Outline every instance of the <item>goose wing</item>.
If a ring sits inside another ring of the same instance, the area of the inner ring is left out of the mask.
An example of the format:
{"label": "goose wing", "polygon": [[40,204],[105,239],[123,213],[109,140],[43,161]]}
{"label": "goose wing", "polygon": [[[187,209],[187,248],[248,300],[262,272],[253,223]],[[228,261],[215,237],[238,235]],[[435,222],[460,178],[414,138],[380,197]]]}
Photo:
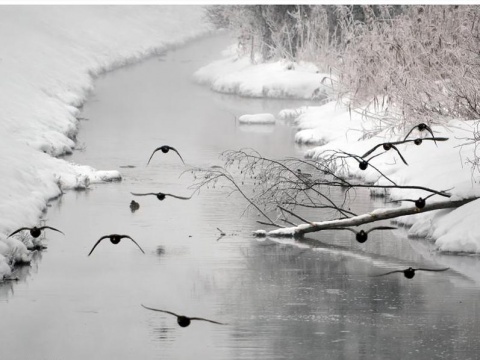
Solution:
{"label": "goose wing", "polygon": [[178,196],[173,194],[165,193],[164,194],[164,195],[173,197],[178,199],[187,200],[191,199],[192,196],[186,197]]}
{"label": "goose wing", "polygon": [[369,155],[373,152],[379,147],[384,145],[384,143],[383,143],[375,145],[372,149],[371,149],[361,156],[363,158],[367,157]]}
{"label": "goose wing", "polygon": [[415,126],[411,128],[405,137],[404,140],[407,140],[408,137],[413,131],[414,130],[418,128],[418,125],[415,125]]}
{"label": "goose wing", "polygon": [[211,320],[203,318],[197,317],[193,317],[189,319],[192,320],[197,320],[210,322],[216,324],[223,325],[227,325],[227,324]]}
{"label": "goose wing", "polygon": [[174,316],[178,317],[180,316],[172,312],[164,310],[152,308],[146,306],[142,304],[141,305],[141,306],[149,310],[160,312],[166,313]]}
{"label": "goose wing", "polygon": [[30,230],[32,229],[27,227],[23,227],[19,229],[18,229],[10,234],[8,237],[10,237],[19,232],[25,230]]}
{"label": "goose wing", "polygon": [[132,195],[137,196],[143,196],[152,195],[156,196],[158,194],[154,193],[135,193],[131,192]]}
{"label": "goose wing", "polygon": [[395,273],[402,273],[405,271],[403,270],[394,270],[392,271],[376,275],[373,275],[373,277],[376,277],[383,276]]}
{"label": "goose wing", "polygon": [[436,140],[436,139],[431,128],[432,127],[430,127],[427,125],[425,125],[425,130],[426,130],[430,133],[435,144],[437,145]]}
{"label": "goose wing", "polygon": [[448,267],[447,268],[435,269],[419,268],[418,268],[414,270],[427,271],[433,271],[438,272],[445,271],[451,268]]}
{"label": "goose wing", "polygon": [[395,202],[407,201],[411,202],[415,202],[418,200],[408,199],[398,199],[400,200],[395,200]]}
{"label": "goose wing", "polygon": [[147,165],[148,165],[152,158],[155,153],[159,150],[161,150],[162,147],[159,147],[155,149],[151,155],[147,163]]}
{"label": "goose wing", "polygon": [[58,232],[63,234],[64,236],[65,234],[63,232],[57,229],[50,226],[43,226],[39,228],[41,230],[46,229],[50,229]]}
{"label": "goose wing", "polygon": [[182,157],[178,151],[173,147],[169,146],[169,150],[170,149],[176,152],[178,156],[179,156],[183,163],[184,165],[185,163]]}
{"label": "goose wing", "polygon": [[142,253],[146,254],[145,253],[144,251],[134,239],[127,235],[120,235],[120,238],[127,238],[131,240],[131,241],[137,245],[137,246],[142,252]]}
{"label": "goose wing", "polygon": [[398,149],[395,145],[392,145],[392,147],[398,154],[403,162],[407,165],[408,165],[408,164]]}
{"label": "goose wing", "polygon": [[93,253],[94,250],[101,241],[106,238],[110,238],[112,236],[110,235],[104,235],[106,236],[102,236],[95,244],[92,248],[88,255],[89,256],[90,256],[92,252]]}

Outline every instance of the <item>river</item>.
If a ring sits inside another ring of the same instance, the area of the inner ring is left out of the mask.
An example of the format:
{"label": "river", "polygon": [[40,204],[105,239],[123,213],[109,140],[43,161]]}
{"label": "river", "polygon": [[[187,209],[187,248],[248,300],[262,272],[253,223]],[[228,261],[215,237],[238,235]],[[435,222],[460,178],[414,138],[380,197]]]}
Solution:
{"label": "river", "polygon": [[[102,169],[119,169],[124,177],[121,182],[93,185],[86,191],[69,191],[51,204],[44,220],[67,235],[47,231],[45,242],[48,248],[37,254],[31,265],[17,270],[20,281],[0,284],[0,355],[1,359],[281,359],[477,359],[480,352],[479,284],[455,270],[439,273],[421,273],[409,280],[398,274],[382,277],[371,277],[394,268],[419,267],[443,267],[440,256],[425,256],[414,249],[420,241],[407,239],[401,230],[374,232],[365,245],[357,244],[348,231],[324,232],[301,241],[252,238],[251,232],[262,227],[253,213],[242,215],[247,203],[239,196],[219,189],[205,189],[187,201],[168,197],[162,202],[153,197],[133,197],[130,192],[163,192],[189,197],[192,177],[183,170],[198,166],[222,165],[217,156],[224,150],[251,147],[268,157],[301,156],[303,150],[294,144],[294,129],[287,123],[280,122],[273,126],[239,126],[235,117],[248,113],[272,112],[307,104],[301,101],[249,99],[215,93],[192,82],[191,75],[196,69],[220,57],[220,53],[231,41],[226,34],[199,40],[164,54],[101,76],[96,82],[95,90],[83,109],[77,150],[68,160]],[[181,329],[172,315],[144,309],[141,304],[186,315],[212,319],[227,325],[196,321]],[[115,245],[103,240],[91,255],[86,256],[100,237],[111,233],[128,234],[142,247],[144,254],[128,238]],[[357,210],[367,210],[378,204],[364,192],[358,192],[354,205]],[[145,166],[154,148],[166,144],[176,147],[186,162],[185,166],[174,152],[156,153],[150,164]],[[133,213],[128,204],[135,198],[141,207]],[[227,233],[222,238],[217,227]]]}

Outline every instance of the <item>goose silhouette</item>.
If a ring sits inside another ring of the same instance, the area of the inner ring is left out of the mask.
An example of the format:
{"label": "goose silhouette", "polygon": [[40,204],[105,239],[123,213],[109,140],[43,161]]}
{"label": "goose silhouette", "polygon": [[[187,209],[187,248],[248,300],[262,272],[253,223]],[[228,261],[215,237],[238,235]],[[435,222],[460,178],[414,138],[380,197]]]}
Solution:
{"label": "goose silhouette", "polygon": [[382,153],[377,154],[373,156],[366,160],[359,156],[353,154],[345,153],[345,152],[343,153],[347,155],[350,157],[354,158],[359,164],[359,168],[362,170],[366,170],[369,164],[369,160],[370,161],[374,158],[382,154]]}
{"label": "goose silhouette", "polygon": [[412,199],[401,199],[393,201],[394,202],[398,202],[405,201],[414,202],[415,206],[419,209],[423,209],[426,205],[426,200],[431,197],[437,194],[434,193],[424,198],[420,197],[416,200]]}
{"label": "goose silhouette", "polygon": [[64,234],[63,232],[55,228],[48,226],[46,226],[38,227],[35,226],[31,228],[29,227],[23,227],[11,233],[8,237],[10,237],[17,233],[21,231],[27,230],[29,231],[31,236],[35,238],[37,238],[41,235],[41,231],[45,229],[50,229],[61,233]]}
{"label": "goose silhouette", "polygon": [[192,194],[190,197],[184,197],[171,194],[167,193],[158,192],[156,193],[131,193],[132,195],[137,196],[145,196],[152,195],[156,196],[161,202],[163,200],[168,196],[183,200],[188,200],[192,198]]}
{"label": "goose silhouette", "polygon": [[356,234],[356,240],[360,243],[364,243],[368,239],[368,235],[371,231],[378,230],[390,230],[397,229],[396,227],[384,226],[378,226],[380,227],[375,227],[370,229],[366,231],[362,229],[363,230],[357,231],[356,230],[349,228],[337,228],[335,229],[344,230],[348,230]]}
{"label": "goose silhouette", "polygon": [[361,158],[365,158],[366,157],[376,150],[378,148],[382,146],[385,151],[387,151],[391,149],[393,149],[397,152],[404,164],[408,165],[407,161],[405,159],[402,155],[401,153],[395,145],[391,142],[384,142],[386,143],[381,143],[376,145],[371,149],[361,156]]}
{"label": "goose silhouette", "polygon": [[[406,140],[411,133],[416,129],[418,129],[420,132],[427,131],[431,134],[432,138],[436,145],[436,139],[431,128],[426,124],[425,123],[421,123],[417,125],[416,125],[410,129],[410,130],[405,137],[404,140]],[[415,142],[416,145],[420,145],[422,141],[421,139],[416,139]]]}
{"label": "goose silhouette", "polygon": [[113,244],[117,244],[122,240],[120,239],[126,238],[130,239],[133,243],[135,243],[140,250],[145,254],[143,250],[134,239],[127,235],[111,234],[110,235],[106,235],[101,237],[95,244],[92,248],[88,255],[89,257],[93,252],[94,250],[101,241],[108,238],[111,242]]}
{"label": "goose silhouette", "polygon": [[171,149],[172,150],[177,153],[177,154],[180,158],[184,164],[186,164],[185,163],[182,157],[178,151],[175,148],[168,145],[164,145],[155,149],[149,159],[147,163],[147,165],[149,164],[154,154],[159,150],[160,150],[164,153],[168,153]]}
{"label": "goose silhouette", "polygon": [[373,276],[376,277],[383,276],[395,273],[403,273],[406,278],[408,279],[412,279],[415,275],[415,271],[423,271],[440,272],[448,270],[450,268],[435,269],[419,268],[415,268],[409,267],[409,268],[402,270],[396,270],[381,274]]}
{"label": "goose silhouette", "polygon": [[177,322],[180,327],[188,327],[193,320],[197,320],[210,322],[216,324],[223,325],[227,325],[227,324],[203,318],[197,317],[188,317],[183,315],[179,315],[169,311],[152,308],[146,306],[142,304],[141,305],[141,306],[149,310],[166,313],[174,316],[177,317]]}

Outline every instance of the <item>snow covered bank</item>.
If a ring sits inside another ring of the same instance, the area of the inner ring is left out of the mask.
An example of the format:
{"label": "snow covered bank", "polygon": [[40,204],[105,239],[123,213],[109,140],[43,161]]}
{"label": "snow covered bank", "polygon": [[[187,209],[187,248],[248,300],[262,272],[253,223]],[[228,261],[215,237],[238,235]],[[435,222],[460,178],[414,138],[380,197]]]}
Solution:
{"label": "snow covered bank", "polygon": [[[480,188],[478,184],[478,174],[472,174],[471,166],[467,163],[467,159],[472,157],[474,149],[472,144],[466,146],[466,138],[472,137],[474,126],[473,122],[452,120],[445,126],[431,126],[436,137],[449,137],[448,141],[442,142],[424,141],[418,146],[412,143],[396,146],[408,163],[408,166],[403,163],[396,152],[390,151],[374,159],[372,163],[398,185],[421,186],[451,193],[451,200],[459,200],[472,197],[480,197]],[[480,253],[480,229],[474,215],[480,211],[480,203],[476,201],[454,210],[441,210],[399,218],[400,222],[410,226],[409,236],[433,239],[440,251]],[[377,144],[387,141],[402,140],[409,129],[394,136],[383,133],[366,140],[361,140],[361,132],[354,136],[345,136],[345,129],[334,129],[327,125],[331,117],[320,118],[317,110],[310,120],[308,115],[304,116],[305,121],[316,121],[323,124],[311,130],[318,130],[327,127],[334,135],[330,142],[307,151],[306,156],[314,159],[322,156],[322,152],[330,150],[342,150],[349,153],[361,155]],[[375,183],[384,185],[388,184],[388,180],[381,178],[374,169],[368,168],[364,171],[360,170],[356,160],[350,158],[350,175]],[[419,190],[392,189],[388,192],[390,200],[415,199],[429,195],[426,191]],[[351,119],[359,125],[367,126],[357,113]],[[428,199],[429,204],[445,199],[436,195]],[[418,131],[413,131],[413,138],[426,136]],[[399,206],[412,206],[411,202],[401,202]],[[344,110],[343,118],[350,117],[348,111]]]}
{"label": "snow covered bank", "polygon": [[[465,162],[472,157],[474,149],[473,145],[465,145],[468,138],[473,138],[474,122],[452,120],[445,126],[433,126],[434,136],[450,138],[445,142],[423,141],[420,147],[412,143],[397,146],[408,163],[407,167],[394,150],[374,159],[372,163],[397,184],[422,186],[438,190],[449,190],[454,201],[468,197],[480,196],[480,189],[477,184],[478,174],[472,174],[470,165]],[[307,151],[306,156],[315,159],[321,157],[323,152],[331,150],[340,150],[359,155],[363,154],[377,144],[389,141],[403,140],[409,128],[394,134],[383,132],[373,137],[366,139],[364,135],[377,128],[378,124],[366,120],[362,115],[362,108],[351,112],[336,101],[317,106],[306,106],[296,109],[286,109],[278,114],[278,118],[293,120],[299,130],[296,135],[295,142],[317,146]],[[313,90],[321,81],[323,75],[317,73],[312,65],[292,65],[289,71],[285,62],[255,65],[251,65],[248,58],[237,58],[229,52],[227,58],[213,63],[196,72],[197,81],[210,85],[214,90],[248,96],[261,96],[284,97],[284,93],[296,98],[305,99],[310,98]],[[439,251],[480,253],[480,228],[477,221],[480,210],[480,201],[474,201],[455,210],[440,210],[401,218],[400,221],[411,226],[409,232],[411,236],[424,237],[434,239]],[[368,182],[386,184],[386,179],[379,179],[379,174],[370,167],[365,171],[360,170],[356,160],[350,159],[349,175],[364,179]],[[423,191],[394,189],[389,194],[391,199],[417,199],[428,194]],[[423,137],[427,134],[414,130],[410,138]],[[433,202],[441,200],[440,196],[433,196],[427,200]],[[399,206],[411,205],[411,203],[401,202]]]}
{"label": "snow covered bank", "polygon": [[212,63],[196,71],[194,77],[199,83],[208,85],[215,91],[251,97],[291,98],[308,99],[321,99],[325,97],[328,90],[322,83],[322,79],[327,75],[319,72],[316,66],[306,63],[295,63],[288,61],[281,61],[273,63],[259,63],[253,67],[249,57],[239,57],[236,53],[236,46],[232,47],[224,52],[225,58]]}
{"label": "snow covered bank", "polygon": [[98,171],[88,166],[75,165],[53,156],[73,152],[78,122],[78,110],[92,89],[95,76],[101,73],[167,49],[211,31],[210,26],[204,23],[202,7],[190,6],[2,6],[0,14],[0,93],[0,162],[2,169],[0,184],[3,194],[0,206],[0,279],[10,274],[10,264],[20,261],[28,261],[29,252],[19,240],[5,237],[18,228],[36,224],[48,200],[59,195],[63,189],[82,188],[91,183],[116,180],[121,178],[119,171]]}

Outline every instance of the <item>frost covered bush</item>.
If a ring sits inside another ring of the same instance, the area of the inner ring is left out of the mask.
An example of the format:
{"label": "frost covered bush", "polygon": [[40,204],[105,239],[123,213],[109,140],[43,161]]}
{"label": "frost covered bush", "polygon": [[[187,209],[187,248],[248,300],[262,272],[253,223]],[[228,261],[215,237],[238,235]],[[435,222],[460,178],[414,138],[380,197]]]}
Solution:
{"label": "frost covered bush", "polygon": [[422,122],[437,122],[454,118],[475,119],[480,117],[479,89],[480,73],[478,50],[480,43],[478,19],[480,15],[480,6],[448,6],[428,5],[426,6],[405,6],[402,13],[393,15],[390,6],[381,6],[378,14],[369,6],[364,6],[365,22],[354,21],[352,13],[348,7],[340,7],[341,44],[338,48],[338,61],[333,65],[338,80],[335,84],[340,96],[348,96],[352,107],[362,106],[369,103],[373,113],[377,104],[387,102],[392,105],[390,109],[390,118],[411,124]]}
{"label": "frost covered bush", "polygon": [[218,27],[228,28],[237,34],[239,53],[249,54],[253,63],[255,59],[255,53],[261,53],[263,60],[269,60],[283,58],[290,60],[303,60],[324,49],[329,37],[327,15],[327,6],[301,5],[239,5],[231,6],[218,5],[206,7],[208,19]]}
{"label": "frost covered bush", "polygon": [[[323,85],[331,86],[338,97],[351,111],[361,111],[362,115],[377,122],[375,127],[365,137],[373,136],[386,129],[395,134],[400,134],[417,123],[444,124],[453,118],[472,120],[480,118],[480,59],[477,52],[480,47],[480,5],[318,5],[237,5],[232,6],[212,6],[207,9],[208,18],[218,26],[229,28],[237,34],[239,52],[250,56],[252,62],[286,59],[296,62],[303,61],[314,62],[319,70],[328,74],[322,79]],[[478,155],[474,154],[469,160],[473,168],[478,168],[480,164]],[[466,141],[476,143],[480,137],[475,131]],[[263,57],[255,57],[254,53],[261,53]]]}

